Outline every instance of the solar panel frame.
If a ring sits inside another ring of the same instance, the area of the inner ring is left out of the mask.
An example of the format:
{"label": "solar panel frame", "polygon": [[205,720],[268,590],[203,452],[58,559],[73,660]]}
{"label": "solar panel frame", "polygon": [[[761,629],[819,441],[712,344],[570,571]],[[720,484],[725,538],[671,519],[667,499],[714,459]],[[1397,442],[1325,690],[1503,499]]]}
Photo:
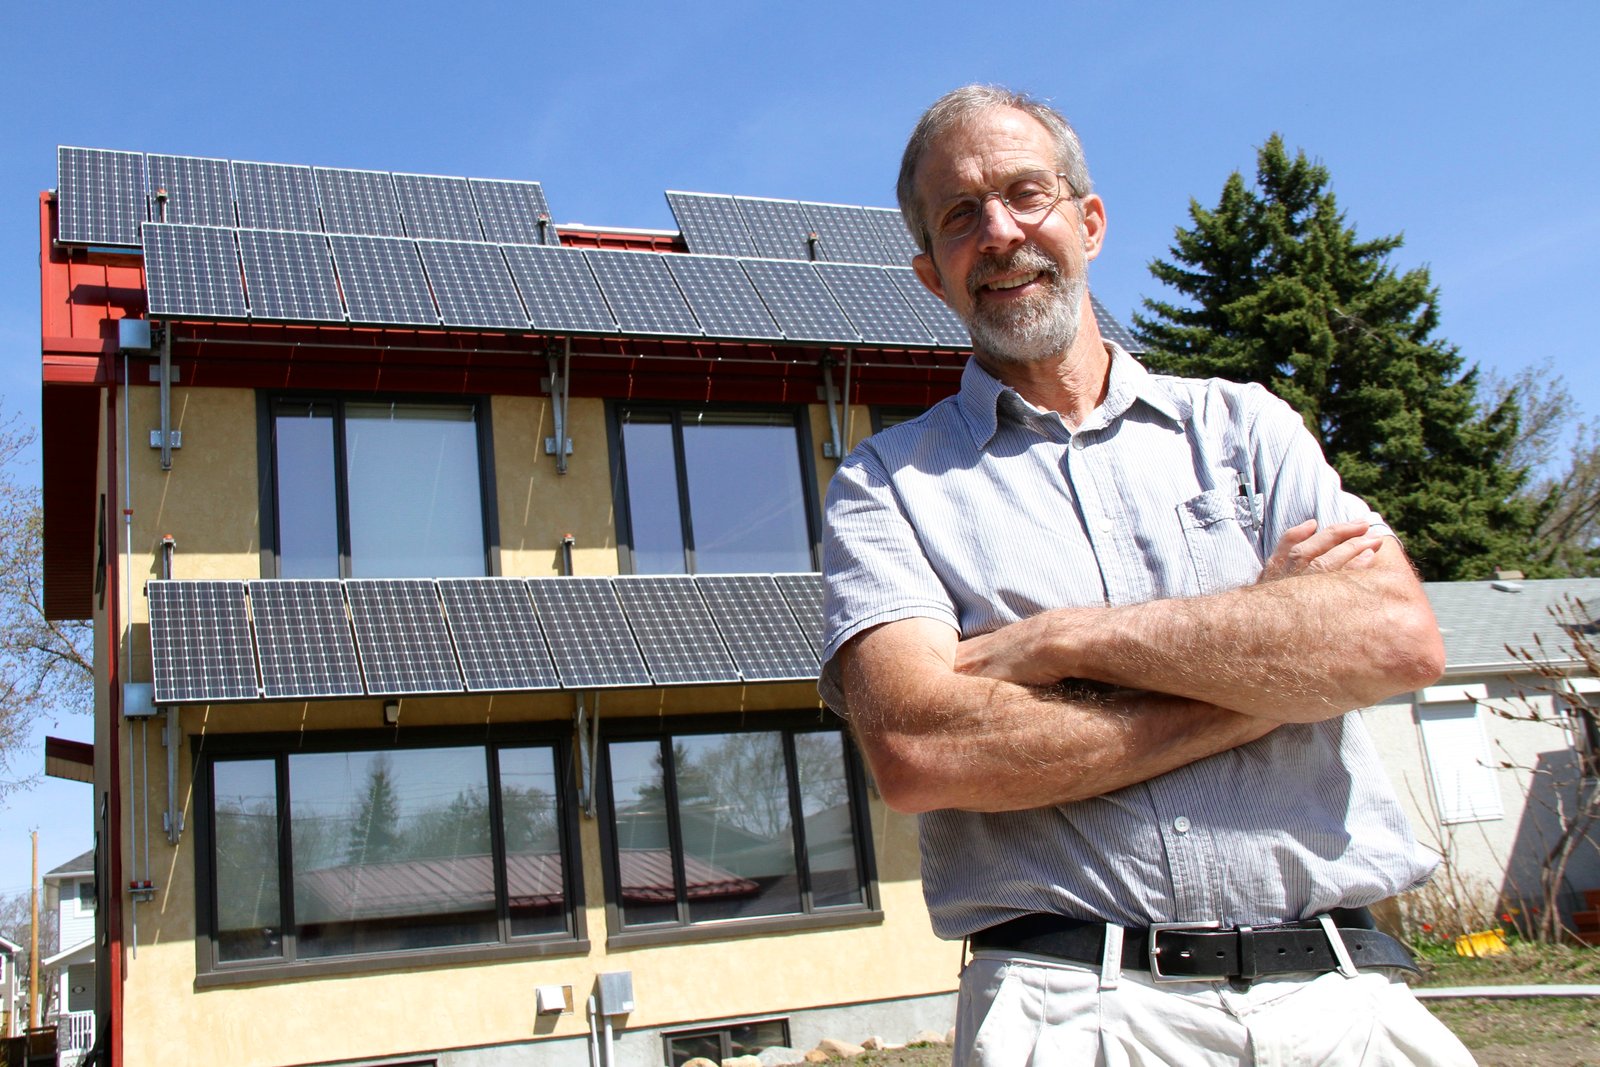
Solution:
{"label": "solar panel frame", "polygon": [[937,340],[915,313],[881,266],[863,264],[819,263],[813,266],[865,342],[926,348]]}
{"label": "solar panel frame", "polygon": [[496,692],[559,689],[561,682],[542,632],[525,579],[492,577],[438,579],[438,587],[468,692]]}
{"label": "solar panel frame", "polygon": [[240,228],[322,232],[314,176],[309,166],[241,161],[232,161],[233,187]]}
{"label": "solar panel frame", "polygon": [[622,332],[657,336],[701,336],[703,332],[659,253],[613,250],[586,249],[582,251]]}
{"label": "solar panel frame", "polygon": [[767,259],[741,259],[740,263],[788,340],[856,344],[862,339],[810,263]]}
{"label": "solar panel frame", "polygon": [[902,213],[896,208],[865,207],[868,217],[874,224],[885,253],[884,265],[906,267],[922,251],[916,239],[907,227]]}
{"label": "solar panel frame", "polygon": [[142,153],[58,145],[57,212],[57,241],[64,243],[138,247],[141,242],[141,224],[148,219],[145,177],[145,161]]}
{"label": "solar panel frame", "polygon": [[559,232],[551,220],[551,212],[539,182],[492,179],[469,178],[468,182],[486,240],[499,243],[557,246],[561,244]]}
{"label": "solar panel frame", "polygon": [[454,648],[434,581],[427,579],[348,579],[344,584],[368,693],[374,696],[398,696],[464,692],[466,687],[458,667]]}
{"label": "solar panel frame", "polygon": [[260,693],[253,642],[245,601],[245,583],[241,581],[208,580],[194,581],[154,580],[146,584],[151,646],[153,699],[158,705],[203,703],[259,699]]}
{"label": "solar panel frame", "polygon": [[415,242],[408,238],[343,235],[330,235],[329,242],[351,323],[438,326],[440,319]]}
{"label": "solar panel frame", "polygon": [[581,250],[531,245],[503,245],[501,248],[535,329],[562,332],[616,334],[619,328],[588,262]]}
{"label": "solar panel frame", "polygon": [[528,330],[530,322],[499,246],[483,243],[418,240],[417,246],[445,325],[474,328]]}
{"label": "solar panel frame", "polygon": [[341,581],[334,579],[266,579],[249,581],[250,604],[254,623],[265,699],[319,699],[365,695],[365,691]]}
{"label": "solar panel frame", "polygon": [[[230,165],[227,159],[151,154],[146,157],[146,172],[148,176],[152,221],[232,228],[236,223]],[[164,191],[166,195],[164,206],[159,195]]]}
{"label": "solar panel frame", "polygon": [[595,577],[528,578],[529,590],[563,687],[570,689],[590,689],[649,686],[652,680],[609,578]]}
{"label": "solar panel frame", "polygon": [[774,574],[774,581],[818,659],[820,663],[824,642],[823,588],[822,577],[819,573]]}
{"label": "solar panel frame", "polygon": [[820,668],[815,651],[772,575],[757,574],[749,575],[697,575],[694,580],[744,680],[750,682],[815,680]]}
{"label": "solar panel frame", "polygon": [[662,258],[703,329],[708,335],[721,338],[782,339],[784,335],[736,258],[696,255],[669,255]]}
{"label": "solar panel frame", "polygon": [[326,236],[319,234],[298,232],[240,229],[237,233],[247,292],[252,318],[278,321],[343,322],[346,318]]}
{"label": "solar panel frame", "polygon": [[613,579],[613,586],[651,675],[657,685],[736,683],[742,679],[691,576],[623,576]]}
{"label": "solar panel frame", "polygon": [[396,199],[395,191],[389,172],[354,169],[317,167],[312,170],[320,202],[325,229],[329,233],[374,236],[405,236],[406,232]]}
{"label": "solar panel frame", "polygon": [[690,253],[726,256],[756,256],[758,252],[732,196],[668,190],[665,195]]}
{"label": "solar panel frame", "polygon": [[1106,308],[1091,291],[1090,298],[1100,332],[1103,338],[1117,344],[1133,355],[1142,354],[1144,347],[1125,325]]}
{"label": "solar panel frame", "polygon": [[478,242],[486,240],[467,178],[402,173],[396,172],[392,177],[395,191],[408,233],[413,237]]}
{"label": "solar panel frame", "polygon": [[144,223],[143,240],[148,315],[155,318],[245,319],[248,315],[234,230],[172,224]]}
{"label": "solar panel frame", "polygon": [[734,201],[755,246],[758,257],[778,259],[809,261],[813,258],[808,236],[813,232],[799,201],[746,197],[733,197]]}
{"label": "solar panel frame", "polygon": [[801,206],[813,232],[819,234],[818,259],[827,262],[883,265],[889,258],[878,235],[876,225],[863,206],[802,202]]}
{"label": "solar panel frame", "polygon": [[885,273],[923,323],[930,331],[940,346],[956,348],[971,348],[971,340],[966,326],[944,302],[932,294],[916,277],[912,268],[885,267]]}

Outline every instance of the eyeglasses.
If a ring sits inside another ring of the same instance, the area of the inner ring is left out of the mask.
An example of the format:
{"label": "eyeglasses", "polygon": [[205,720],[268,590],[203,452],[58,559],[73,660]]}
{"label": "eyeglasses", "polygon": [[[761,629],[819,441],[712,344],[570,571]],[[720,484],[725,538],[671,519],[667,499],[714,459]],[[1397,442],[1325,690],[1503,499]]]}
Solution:
{"label": "eyeglasses", "polygon": [[965,238],[977,230],[985,212],[985,203],[992,198],[998,200],[1019,224],[1037,222],[1059,203],[1070,190],[1066,174],[1040,171],[1023,174],[1011,180],[1003,189],[954,198],[942,204],[932,216],[928,231],[931,240],[951,242]]}

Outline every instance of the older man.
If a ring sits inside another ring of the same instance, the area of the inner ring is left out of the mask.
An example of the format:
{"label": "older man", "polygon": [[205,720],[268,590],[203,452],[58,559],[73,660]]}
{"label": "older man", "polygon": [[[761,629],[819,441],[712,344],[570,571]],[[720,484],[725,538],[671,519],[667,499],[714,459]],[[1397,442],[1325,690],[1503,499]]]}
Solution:
{"label": "older man", "polygon": [[1106,209],[1092,188],[1076,135],[1055,110],[1004,90],[969,86],[946,95],[924,114],[906,149],[898,187],[902,211],[924,248],[913,264],[921,281],[967,322],[975,345],[957,396],[861,445],[840,469],[828,493],[826,698],[850,720],[888,805],[921,815],[924,890],[937,933],[971,942],[958,1010],[957,1063],[1471,1063],[1466,1050],[1413,999],[1395,971],[1412,965],[1402,946],[1372,929],[1363,907],[1422,882],[1433,865],[1416,845],[1359,718],[1346,713],[1437,678],[1443,646],[1427,602],[1398,542],[1362,502],[1345,492],[1297,414],[1259,387],[1154,376],[1099,333],[1086,287],[1087,268],[1106,240]]}

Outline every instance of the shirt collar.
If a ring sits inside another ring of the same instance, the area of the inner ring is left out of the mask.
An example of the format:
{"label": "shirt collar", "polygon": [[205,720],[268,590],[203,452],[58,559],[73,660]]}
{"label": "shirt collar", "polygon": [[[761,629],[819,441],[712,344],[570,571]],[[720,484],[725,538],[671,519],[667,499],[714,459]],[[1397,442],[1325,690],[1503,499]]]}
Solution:
{"label": "shirt collar", "polygon": [[[1111,357],[1108,391],[1105,399],[1080,425],[1077,432],[1102,429],[1126,413],[1136,401],[1142,401],[1151,408],[1176,423],[1182,423],[1187,413],[1183,404],[1165,386],[1161,379],[1153,375],[1119,345],[1107,339],[1104,344]],[[1018,418],[1034,408],[1013,389],[1003,384],[980,365],[975,358],[970,358],[964,367],[958,402],[976,447],[984,449],[997,431],[1003,408],[1011,418]]]}

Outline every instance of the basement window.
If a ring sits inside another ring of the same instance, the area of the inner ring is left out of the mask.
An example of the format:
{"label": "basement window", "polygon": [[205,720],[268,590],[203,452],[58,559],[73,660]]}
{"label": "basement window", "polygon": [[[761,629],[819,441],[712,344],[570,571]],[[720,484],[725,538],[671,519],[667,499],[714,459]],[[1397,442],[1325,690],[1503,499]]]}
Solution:
{"label": "basement window", "polygon": [[769,1047],[789,1047],[789,1024],[786,1017],[728,1024],[718,1027],[663,1034],[666,1063],[671,1067],[681,1067],[690,1060],[699,1057],[718,1063],[734,1057],[759,1054]]}

